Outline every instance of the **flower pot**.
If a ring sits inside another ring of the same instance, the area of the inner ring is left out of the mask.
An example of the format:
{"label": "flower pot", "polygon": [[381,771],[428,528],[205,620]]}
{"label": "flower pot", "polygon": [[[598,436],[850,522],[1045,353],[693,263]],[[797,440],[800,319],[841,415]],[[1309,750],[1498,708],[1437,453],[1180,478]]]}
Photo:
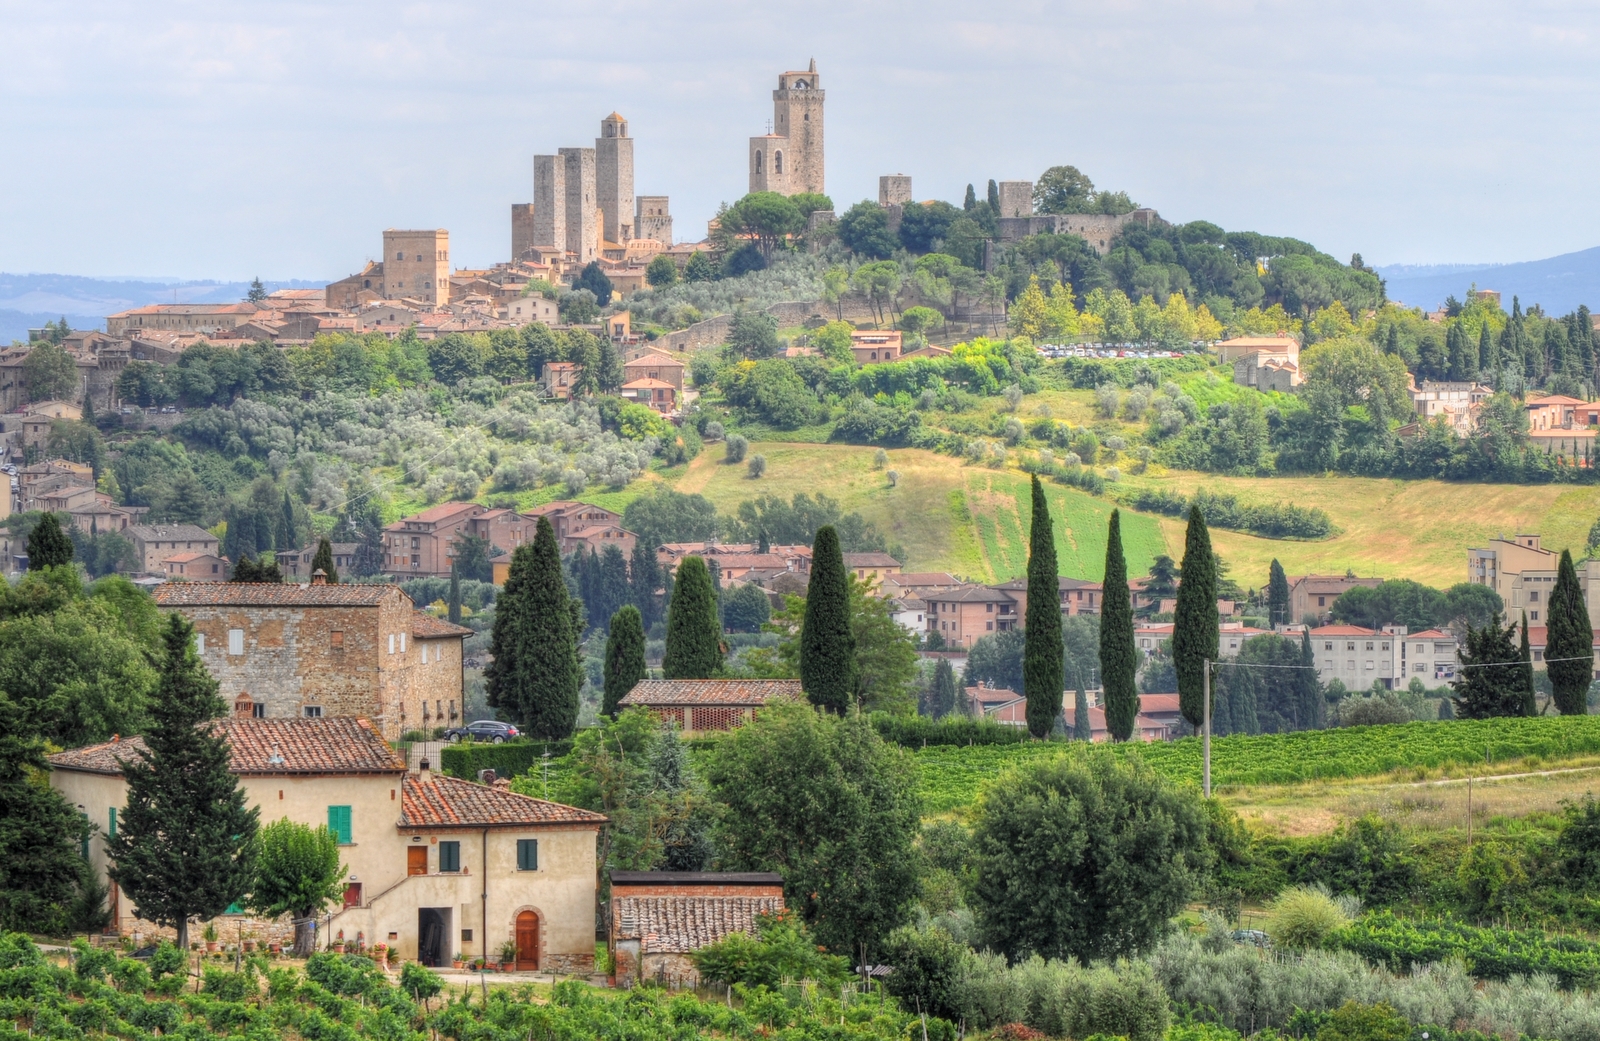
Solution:
{"label": "flower pot", "polygon": [[243,943],[243,950],[247,953],[254,953],[257,947],[257,942],[254,940],[245,940]]}
{"label": "flower pot", "polygon": [[344,954],[346,945],[341,941],[335,943],[333,946],[335,953]]}
{"label": "flower pot", "polygon": [[452,968],[456,970],[460,970],[464,968],[465,962],[461,960],[454,960],[452,963]]}
{"label": "flower pot", "polygon": [[514,970],[514,962],[508,961],[502,961],[500,964],[500,972],[509,973]]}
{"label": "flower pot", "polygon": [[205,945],[207,953],[216,953],[219,948],[219,943],[215,941],[207,941]]}
{"label": "flower pot", "polygon": [[269,952],[275,955],[281,954],[283,945],[279,943],[274,942],[269,944]]}

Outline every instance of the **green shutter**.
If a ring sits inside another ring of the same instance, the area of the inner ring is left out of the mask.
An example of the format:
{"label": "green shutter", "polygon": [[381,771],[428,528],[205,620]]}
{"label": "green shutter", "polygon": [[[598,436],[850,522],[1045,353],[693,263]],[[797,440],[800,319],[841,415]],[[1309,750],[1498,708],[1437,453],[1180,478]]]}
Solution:
{"label": "green shutter", "polygon": [[353,840],[351,813],[351,806],[328,806],[328,829],[335,834],[340,845],[351,844]]}
{"label": "green shutter", "polygon": [[117,808],[111,807],[109,810],[109,819],[108,838],[115,838],[117,835]]}
{"label": "green shutter", "polygon": [[82,815],[84,818],[84,825],[83,834],[81,842],[81,854],[84,860],[89,860],[90,856],[89,829],[90,827],[88,815],[86,813]]}
{"label": "green shutter", "polygon": [[529,871],[538,871],[538,841],[531,839],[518,839],[517,847],[518,870]]}
{"label": "green shutter", "polygon": [[460,872],[460,843],[456,841],[440,841],[439,846],[439,872]]}

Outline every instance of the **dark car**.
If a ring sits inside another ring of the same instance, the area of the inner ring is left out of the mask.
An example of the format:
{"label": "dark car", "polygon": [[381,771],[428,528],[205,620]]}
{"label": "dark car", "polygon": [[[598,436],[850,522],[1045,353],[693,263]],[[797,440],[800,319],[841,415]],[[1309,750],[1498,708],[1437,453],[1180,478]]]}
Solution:
{"label": "dark car", "polygon": [[493,720],[477,720],[464,727],[453,728],[445,731],[445,739],[453,743],[468,739],[493,743],[501,743],[520,736],[520,731],[513,725]]}

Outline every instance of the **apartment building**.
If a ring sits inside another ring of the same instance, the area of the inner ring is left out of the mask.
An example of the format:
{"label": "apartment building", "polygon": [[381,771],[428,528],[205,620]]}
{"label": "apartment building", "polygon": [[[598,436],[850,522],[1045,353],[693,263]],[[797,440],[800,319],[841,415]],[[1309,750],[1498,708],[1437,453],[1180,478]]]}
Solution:
{"label": "apartment building", "polygon": [[[1402,664],[1401,673],[1404,679],[1400,686],[1408,685],[1411,679],[1421,679],[1427,687],[1436,687],[1455,679],[1459,663],[1459,643],[1453,634],[1445,630],[1429,629],[1406,635],[1400,639]],[[1530,639],[1534,633],[1530,625]]]}
{"label": "apartment building", "polygon": [[[1539,534],[1519,534],[1509,538],[1503,535],[1491,540],[1486,548],[1468,548],[1468,582],[1489,586],[1500,595],[1504,606],[1503,621],[1518,621],[1525,610],[1531,628],[1542,625],[1548,620],[1547,607],[1554,585],[1560,558],[1560,553],[1542,547]],[[1576,564],[1577,575],[1591,619],[1600,617],[1600,561],[1591,560]]]}
{"label": "apartment building", "polygon": [[1382,630],[1350,625],[1328,625],[1310,629],[1310,637],[1319,680],[1325,683],[1337,678],[1349,690],[1369,690],[1374,681],[1380,681],[1385,688],[1393,689],[1407,685],[1401,648],[1408,638],[1403,626],[1386,626]]}
{"label": "apartment building", "polygon": [[1313,622],[1329,621],[1331,607],[1340,595],[1352,588],[1363,587],[1376,588],[1383,580],[1379,578],[1359,578],[1352,574],[1340,575],[1323,575],[1310,574],[1290,579],[1290,617],[1284,621],[1290,623],[1300,623],[1309,619]]}
{"label": "apartment building", "polygon": [[1019,603],[1010,591],[981,585],[964,585],[953,589],[926,594],[928,628],[930,632],[939,632],[947,645],[969,648],[981,637],[1021,626],[1023,616]]}
{"label": "apartment building", "polygon": [[384,529],[384,571],[395,576],[426,576],[447,577],[450,573],[456,543],[467,535],[488,540],[491,557],[508,559],[517,547],[533,537],[535,521],[510,509],[494,509],[472,502],[447,502],[391,524]]}

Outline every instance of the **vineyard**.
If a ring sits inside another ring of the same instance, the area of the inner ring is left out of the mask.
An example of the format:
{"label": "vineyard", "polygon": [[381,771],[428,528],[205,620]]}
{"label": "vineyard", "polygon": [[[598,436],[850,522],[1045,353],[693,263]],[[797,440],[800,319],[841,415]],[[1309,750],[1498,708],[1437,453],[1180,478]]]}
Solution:
{"label": "vineyard", "polygon": [[[1367,777],[1402,772],[1417,780],[1435,771],[1463,773],[1473,766],[1499,767],[1517,761],[1534,770],[1544,762],[1600,754],[1600,716],[1445,721],[1307,731],[1285,734],[1223,737],[1212,740],[1213,785],[1218,788]],[[932,746],[913,752],[920,767],[925,814],[951,813],[973,804],[983,784],[1012,766],[1067,752],[1072,746],[1054,741],[1006,745]],[[1093,747],[1091,755],[1138,755],[1158,773],[1178,783],[1199,785],[1202,771],[1202,747],[1197,737],[1178,741]]]}
{"label": "vineyard", "polygon": [[1593,989],[1600,980],[1600,943],[1569,937],[1548,937],[1541,931],[1478,927],[1450,921],[1423,921],[1401,918],[1387,911],[1370,914],[1334,933],[1328,946],[1355,952],[1371,962],[1398,973],[1410,972],[1413,966],[1442,963],[1460,957],[1472,975],[1481,979],[1508,980],[1515,976],[1554,975],[1565,989]]}

